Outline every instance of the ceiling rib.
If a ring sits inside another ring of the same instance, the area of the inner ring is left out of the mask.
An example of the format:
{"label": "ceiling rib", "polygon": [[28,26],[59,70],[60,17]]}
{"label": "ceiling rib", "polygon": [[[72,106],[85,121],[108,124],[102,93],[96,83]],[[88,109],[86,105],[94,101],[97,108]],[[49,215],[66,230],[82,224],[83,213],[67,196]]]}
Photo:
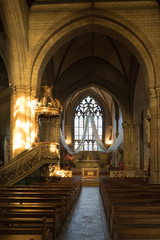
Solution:
{"label": "ceiling rib", "polygon": [[111,44],[113,48],[114,49],[116,54],[118,58],[120,63],[123,70],[124,75],[128,83],[128,79],[125,67],[123,61],[117,48],[113,41],[113,39],[112,39],[108,36],[106,36]]}
{"label": "ceiling rib", "polygon": [[73,43],[76,38],[75,38],[71,40],[62,58],[62,60],[59,67],[57,75],[55,82],[56,85],[56,81],[57,82],[60,75],[61,70],[64,62],[71,47]]}

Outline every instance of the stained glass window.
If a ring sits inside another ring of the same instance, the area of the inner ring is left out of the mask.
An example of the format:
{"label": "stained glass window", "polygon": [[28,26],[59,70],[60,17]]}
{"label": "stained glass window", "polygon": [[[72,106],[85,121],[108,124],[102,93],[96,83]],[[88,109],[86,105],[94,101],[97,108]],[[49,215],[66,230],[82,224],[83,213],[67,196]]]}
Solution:
{"label": "stained glass window", "polygon": [[[76,149],[82,138],[85,125],[86,117],[87,115],[92,114],[93,118],[94,116],[94,121],[100,138],[102,141],[102,135],[103,121],[102,110],[99,104],[94,99],[89,96],[85,98],[78,104],[75,110],[74,125],[74,148]],[[93,134],[91,123],[89,123],[89,127],[88,130],[82,151],[97,151],[99,150]]]}

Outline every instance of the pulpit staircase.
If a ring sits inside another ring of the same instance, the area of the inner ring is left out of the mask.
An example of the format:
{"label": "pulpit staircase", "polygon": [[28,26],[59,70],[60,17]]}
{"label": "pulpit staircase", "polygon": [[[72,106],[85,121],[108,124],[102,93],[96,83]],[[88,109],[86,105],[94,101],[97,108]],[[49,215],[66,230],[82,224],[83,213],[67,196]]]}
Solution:
{"label": "pulpit staircase", "polygon": [[54,149],[51,143],[40,143],[37,145],[38,144],[33,144],[30,148],[24,151],[17,155],[14,159],[4,166],[0,168],[0,184],[5,186],[12,185],[18,182],[32,173],[41,167],[46,164],[55,164],[58,162],[59,158],[58,148],[58,144],[54,145]]}

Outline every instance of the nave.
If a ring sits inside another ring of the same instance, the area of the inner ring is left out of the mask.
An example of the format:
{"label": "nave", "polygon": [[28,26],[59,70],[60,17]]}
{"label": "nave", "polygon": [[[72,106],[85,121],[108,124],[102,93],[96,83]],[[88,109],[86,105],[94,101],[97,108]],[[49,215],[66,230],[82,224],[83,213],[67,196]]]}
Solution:
{"label": "nave", "polygon": [[91,240],[147,240],[160,239],[160,186],[156,184],[148,184],[146,180],[141,178],[117,178],[101,177],[99,187],[82,187],[82,181],[80,176],[69,178],[63,178],[56,182],[55,181],[36,183],[31,185],[25,186],[16,185],[12,186],[0,186],[0,239],[5,240]]}
{"label": "nave", "polygon": [[[94,238],[106,238],[105,229],[98,230],[97,226],[93,229],[91,220],[87,218],[95,211],[93,220],[98,222],[103,211],[97,213],[100,201],[98,190],[91,201],[86,193],[80,212],[77,207],[83,198],[83,184],[90,183],[90,177],[97,180],[104,208],[104,212],[111,240],[160,240],[160,88],[160,0],[5,0],[0,0],[0,240],[61,240],[66,229],[64,237],[68,239],[78,231],[82,232],[81,238],[92,238],[89,228],[94,232]],[[81,219],[86,219],[87,223],[82,230],[81,225]],[[65,228],[73,211],[73,217],[69,226]],[[64,178],[55,183],[53,177]],[[33,183],[44,177],[45,182]],[[82,206],[86,206],[88,201],[90,201],[85,212]],[[74,224],[80,220],[78,230]],[[90,204],[95,197],[97,203]]]}
{"label": "nave", "polygon": [[82,187],[82,190],[80,195],[79,200],[78,200],[68,226],[66,230],[65,234],[62,240],[110,240],[109,235],[107,231],[107,227],[104,215],[104,210],[102,204],[101,197],[99,191],[99,187]]}

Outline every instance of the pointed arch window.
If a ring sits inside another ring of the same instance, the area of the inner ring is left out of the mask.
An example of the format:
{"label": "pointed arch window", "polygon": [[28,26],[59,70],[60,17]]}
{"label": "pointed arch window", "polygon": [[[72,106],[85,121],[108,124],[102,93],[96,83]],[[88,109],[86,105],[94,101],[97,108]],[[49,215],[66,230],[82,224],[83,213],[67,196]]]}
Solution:
{"label": "pointed arch window", "polygon": [[[85,125],[85,123],[87,115],[92,114],[92,115],[94,118],[95,124],[98,131],[99,136],[102,141],[103,118],[101,106],[97,103],[95,99],[89,96],[87,96],[78,104],[75,110],[74,123],[74,148],[75,150],[78,146],[82,138],[83,133]],[[91,123],[89,123],[89,127],[88,130],[82,151],[97,151],[99,150],[93,134],[93,129],[92,131]]]}

